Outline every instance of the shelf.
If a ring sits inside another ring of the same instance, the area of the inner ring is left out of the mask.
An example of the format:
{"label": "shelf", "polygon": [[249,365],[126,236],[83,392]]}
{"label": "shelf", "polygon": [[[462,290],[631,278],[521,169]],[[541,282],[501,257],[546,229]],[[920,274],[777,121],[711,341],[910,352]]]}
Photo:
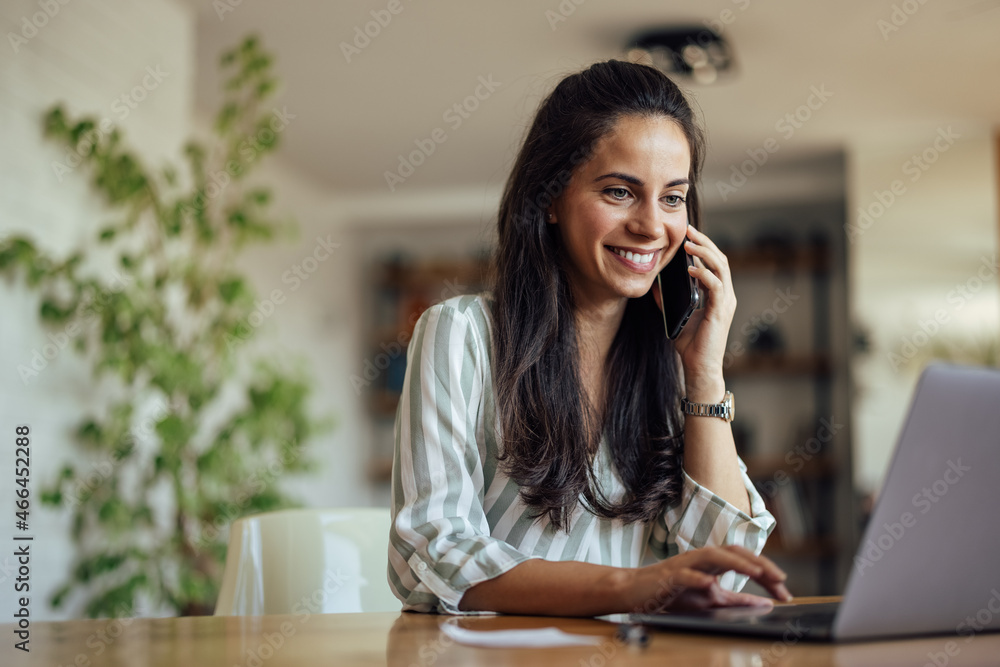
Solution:
{"label": "shelf", "polygon": [[403,347],[407,346],[412,335],[412,327],[400,329],[395,326],[385,326],[373,330],[371,340],[376,341],[376,347],[383,344],[387,345],[393,342],[399,342]]}
{"label": "shelf", "polygon": [[452,261],[429,261],[411,264],[396,264],[388,263],[381,266],[375,277],[375,287],[397,288],[409,292],[431,289],[448,289],[449,284],[459,284],[463,287],[481,285],[488,270],[487,264],[481,260],[473,259],[459,259]]}
{"label": "shelf", "polygon": [[389,482],[391,479],[392,466],[393,460],[391,457],[378,457],[370,460],[367,471],[368,479],[373,482]]}
{"label": "shelf", "polygon": [[397,409],[399,400],[399,394],[394,392],[383,389],[373,390],[370,394],[369,408],[372,414],[378,418],[389,419],[395,419]]}
{"label": "shelf", "polygon": [[766,556],[793,559],[810,559],[832,557],[837,555],[839,550],[836,544],[828,539],[816,538],[809,539],[798,545],[790,547],[781,543],[780,534],[772,533],[765,545],[762,553]]}
{"label": "shelf", "polygon": [[739,358],[724,372],[732,376],[764,375],[785,376],[801,375],[806,376],[826,376],[830,374],[831,368],[828,356],[824,354],[799,355],[749,353]]}
{"label": "shelf", "polygon": [[[837,464],[831,457],[818,455],[806,461],[797,471],[780,456],[763,456],[759,457],[751,456],[743,459],[747,466],[747,474],[752,479],[766,479],[773,478],[779,471],[783,471],[789,478],[800,479],[823,479],[835,476],[838,472]],[[798,457],[804,459],[805,453]]]}
{"label": "shelf", "polygon": [[816,246],[799,246],[787,248],[767,247],[759,248],[747,247],[724,249],[730,268],[734,272],[761,272],[770,273],[796,271],[806,271],[814,273],[822,273],[830,270],[830,255],[828,246],[820,245]]}

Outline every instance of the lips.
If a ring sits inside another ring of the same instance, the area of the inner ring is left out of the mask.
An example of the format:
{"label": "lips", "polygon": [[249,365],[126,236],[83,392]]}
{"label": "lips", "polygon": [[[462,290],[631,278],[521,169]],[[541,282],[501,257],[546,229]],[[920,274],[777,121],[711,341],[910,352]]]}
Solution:
{"label": "lips", "polygon": [[640,273],[644,273],[648,272],[654,268],[660,249],[652,250],[641,252],[643,249],[633,248],[627,248],[611,246],[603,246],[614,255],[616,259],[632,271]]}

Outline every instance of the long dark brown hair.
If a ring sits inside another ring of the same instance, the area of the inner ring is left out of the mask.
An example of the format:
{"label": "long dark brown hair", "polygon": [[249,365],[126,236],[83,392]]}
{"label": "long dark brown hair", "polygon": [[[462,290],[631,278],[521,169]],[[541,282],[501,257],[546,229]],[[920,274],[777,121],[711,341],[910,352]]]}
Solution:
{"label": "long dark brown hair", "polygon": [[[704,153],[704,138],[681,91],[666,75],[651,67],[611,59],[564,78],[540,105],[507,181],[498,215],[498,242],[492,272],[494,378],[502,439],[500,466],[520,486],[522,499],[540,516],[547,514],[554,525],[564,529],[581,496],[592,513],[629,522],[649,521],[680,496],[682,484],[682,425],[677,362],[674,347],[665,339],[662,316],[651,294],[629,300],[619,329],[609,349],[605,368],[606,386],[603,425],[584,396],[580,372],[573,297],[566,271],[566,258],[557,225],[546,224],[546,210],[558,198],[578,166],[589,159],[596,143],[624,117],[665,117],[676,121],[688,140],[691,154],[687,208],[689,223],[699,226],[700,210],[697,186]],[[602,494],[592,463],[603,432],[607,439],[612,466],[626,489],[617,503]]]}

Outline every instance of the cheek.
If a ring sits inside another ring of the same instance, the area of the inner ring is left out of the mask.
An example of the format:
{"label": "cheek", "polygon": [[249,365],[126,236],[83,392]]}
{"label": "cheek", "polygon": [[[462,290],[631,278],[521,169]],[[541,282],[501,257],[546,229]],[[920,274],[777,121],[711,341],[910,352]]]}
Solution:
{"label": "cheek", "polygon": [[687,209],[673,216],[672,216],[668,226],[673,230],[679,230],[682,234],[686,232],[689,218]]}
{"label": "cheek", "polygon": [[675,257],[677,253],[683,252],[682,245],[686,239],[686,232],[687,224],[685,218],[681,223],[671,223],[668,227],[668,233],[669,243],[660,264],[659,270],[662,270]]}
{"label": "cheek", "polygon": [[601,242],[620,225],[613,215],[599,206],[589,206],[578,209],[570,221],[575,236],[582,242]]}
{"label": "cheek", "polygon": [[680,246],[686,238],[688,223],[688,219],[686,213],[683,215],[678,215],[673,217],[669,222],[667,226],[668,230],[669,246],[672,248]]}

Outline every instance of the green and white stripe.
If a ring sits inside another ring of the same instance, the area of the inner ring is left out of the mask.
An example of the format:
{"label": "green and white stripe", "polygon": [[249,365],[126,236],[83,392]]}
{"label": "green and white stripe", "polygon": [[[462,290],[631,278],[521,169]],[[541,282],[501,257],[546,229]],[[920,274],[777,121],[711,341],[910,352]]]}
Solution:
{"label": "green and white stripe", "polygon": [[[500,434],[493,391],[490,351],[491,325],[487,295],[456,296],[426,310],[417,321],[408,349],[408,362],[396,417],[394,461],[392,475],[392,526],[390,530],[388,580],[404,609],[459,614],[458,603],[467,588],[503,573],[529,558],[572,560],[625,567],[636,567],[705,545],[740,544],[759,554],[776,522],[747,475],[745,463],[738,461],[751,501],[752,518],[684,475],[682,498],[675,506],[667,507],[653,524],[632,524],[597,518],[578,504],[567,531],[554,531],[546,516],[533,521],[519,495],[517,485],[497,468]],[[609,463],[603,440],[595,471],[608,497],[617,498],[625,491]],[[721,586],[738,592],[745,584],[746,576],[728,572],[719,578]]]}

